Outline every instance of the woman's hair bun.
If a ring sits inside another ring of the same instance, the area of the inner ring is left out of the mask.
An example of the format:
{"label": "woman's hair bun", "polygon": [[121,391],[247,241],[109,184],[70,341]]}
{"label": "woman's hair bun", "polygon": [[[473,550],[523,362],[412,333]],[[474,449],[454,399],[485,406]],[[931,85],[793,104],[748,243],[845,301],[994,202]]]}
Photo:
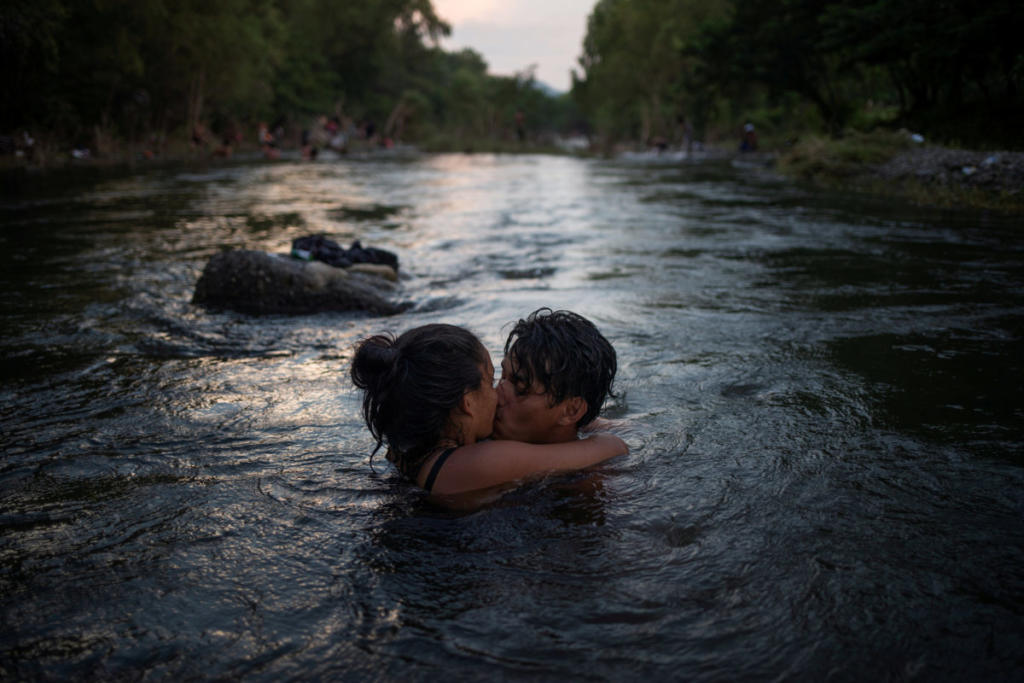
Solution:
{"label": "woman's hair bun", "polygon": [[389,334],[380,334],[368,338],[359,343],[356,349],[352,363],[351,372],[352,381],[358,388],[365,389],[377,386],[393,374],[400,355],[394,336]]}

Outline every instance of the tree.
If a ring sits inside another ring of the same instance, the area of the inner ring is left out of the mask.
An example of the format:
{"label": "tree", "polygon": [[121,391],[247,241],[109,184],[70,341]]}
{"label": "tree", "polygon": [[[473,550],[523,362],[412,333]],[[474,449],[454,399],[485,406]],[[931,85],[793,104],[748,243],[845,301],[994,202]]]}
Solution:
{"label": "tree", "polygon": [[5,97],[0,128],[5,133],[29,125],[45,137],[47,129],[63,142],[95,146],[106,140],[134,141],[162,132],[186,138],[202,124],[215,129],[328,114],[342,114],[374,122],[387,133],[404,136],[425,135],[452,127],[474,136],[501,136],[508,108],[523,107],[539,111],[556,101],[539,95],[531,78],[501,78],[488,75],[485,62],[475,52],[445,53],[437,41],[451,30],[428,0],[366,0],[355,4],[330,0],[9,0],[0,7],[0,51],[7,76],[1,88]]}
{"label": "tree", "polygon": [[573,91],[602,134],[610,138],[627,137],[646,139],[654,135],[669,136],[676,124],[677,118],[687,114],[699,99],[698,82],[694,77],[699,68],[699,57],[692,48],[701,38],[703,28],[710,23],[721,20],[728,15],[729,3],[725,0],[600,0],[589,17],[580,63],[584,78],[574,77]]}

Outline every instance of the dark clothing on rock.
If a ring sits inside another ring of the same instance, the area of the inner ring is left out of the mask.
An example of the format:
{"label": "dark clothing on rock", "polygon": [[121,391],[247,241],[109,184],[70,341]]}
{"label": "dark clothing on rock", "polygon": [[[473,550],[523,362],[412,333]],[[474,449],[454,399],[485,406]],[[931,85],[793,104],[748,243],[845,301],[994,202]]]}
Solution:
{"label": "dark clothing on rock", "polygon": [[330,265],[343,268],[359,263],[384,264],[390,266],[397,272],[398,268],[398,256],[386,250],[370,247],[363,247],[358,240],[354,241],[348,250],[321,234],[297,238],[292,242],[292,255],[301,258],[321,261]]}

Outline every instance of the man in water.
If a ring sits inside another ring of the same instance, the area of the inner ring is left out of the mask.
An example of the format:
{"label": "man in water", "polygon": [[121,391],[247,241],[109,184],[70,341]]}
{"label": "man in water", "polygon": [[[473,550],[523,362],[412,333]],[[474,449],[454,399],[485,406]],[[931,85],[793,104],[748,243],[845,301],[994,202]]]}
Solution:
{"label": "man in water", "polygon": [[572,312],[542,308],[517,322],[507,338],[498,391],[493,438],[539,443],[559,443],[577,439],[579,429],[588,426],[592,428],[606,397],[610,395],[617,364],[614,348],[590,321]]}

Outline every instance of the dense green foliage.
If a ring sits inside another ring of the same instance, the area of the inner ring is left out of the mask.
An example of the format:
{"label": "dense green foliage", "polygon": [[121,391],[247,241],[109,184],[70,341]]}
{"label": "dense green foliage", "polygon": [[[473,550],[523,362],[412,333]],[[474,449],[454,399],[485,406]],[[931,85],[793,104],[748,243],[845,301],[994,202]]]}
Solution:
{"label": "dense green foliage", "polygon": [[679,136],[679,122],[689,120],[702,135],[709,126],[731,131],[749,119],[762,130],[782,134],[819,127],[835,134],[850,128],[867,129],[880,122],[906,126],[946,140],[968,143],[997,143],[1021,146],[1016,128],[1024,116],[1024,11],[1016,0],[599,0],[590,16],[581,64],[583,72],[574,85],[574,95],[603,134],[611,139]]}
{"label": "dense green foliage", "polygon": [[590,15],[580,63],[584,71],[583,80],[574,76],[573,92],[600,133],[613,138],[647,139],[654,135],[670,136],[673,132],[678,117],[687,115],[704,120],[710,105],[699,83],[701,64],[693,49],[706,27],[715,26],[727,20],[730,7],[728,0],[600,0]]}
{"label": "dense green foliage", "polygon": [[104,140],[134,143],[155,138],[186,140],[199,123],[218,136],[235,130],[254,140],[256,124],[279,122],[295,133],[321,114],[374,123],[379,132],[408,140],[434,137],[515,139],[515,113],[520,110],[534,135],[541,121],[551,128],[571,124],[574,105],[569,97],[554,98],[539,91],[529,70],[515,77],[489,76],[483,59],[471,50],[451,54],[438,47],[438,39],[450,30],[428,0],[363,0],[357,3],[332,0],[7,0],[0,9],[0,56],[4,65],[0,134],[28,130],[37,137],[102,149]]}
{"label": "dense green foliage", "polygon": [[437,41],[450,30],[428,0],[165,0],[6,0],[0,7],[0,52],[5,78],[0,81],[0,135],[24,132],[62,144],[81,144],[101,153],[119,141],[186,140],[200,124],[218,137],[234,131],[252,140],[259,121],[282,123],[294,137],[320,114],[371,123],[384,135],[436,147],[518,143],[516,116],[521,111],[531,141],[543,140],[544,133],[590,129],[606,141],[730,137],[749,120],[763,137],[780,141],[806,131],[869,130],[879,124],[910,127],[933,138],[969,144],[1021,145],[1016,128],[1024,117],[1024,10],[1013,0],[598,0],[590,16],[572,96],[551,97],[536,86],[531,69],[510,78],[490,75],[481,56],[473,51],[445,52]]}

